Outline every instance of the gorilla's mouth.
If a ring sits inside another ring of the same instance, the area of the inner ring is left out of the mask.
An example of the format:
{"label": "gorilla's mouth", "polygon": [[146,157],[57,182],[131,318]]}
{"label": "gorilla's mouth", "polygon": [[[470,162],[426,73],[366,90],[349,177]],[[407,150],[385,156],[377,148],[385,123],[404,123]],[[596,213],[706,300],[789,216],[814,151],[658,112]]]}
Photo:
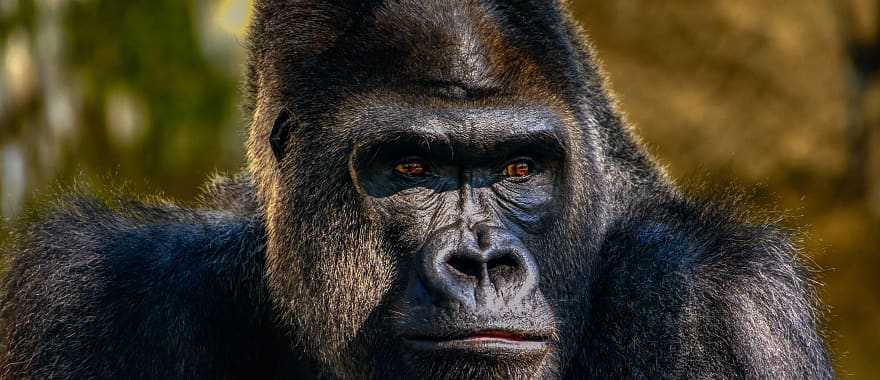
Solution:
{"label": "gorilla's mouth", "polygon": [[404,338],[414,349],[426,351],[460,351],[495,355],[504,354],[533,354],[546,352],[549,345],[549,337],[537,333],[517,331],[492,329],[488,330],[476,330],[440,336],[413,335]]}

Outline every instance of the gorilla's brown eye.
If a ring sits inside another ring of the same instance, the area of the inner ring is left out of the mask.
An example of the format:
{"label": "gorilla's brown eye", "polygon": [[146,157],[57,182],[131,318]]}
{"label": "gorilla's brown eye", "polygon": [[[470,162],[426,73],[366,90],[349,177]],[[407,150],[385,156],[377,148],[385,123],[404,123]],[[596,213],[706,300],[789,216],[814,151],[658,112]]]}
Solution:
{"label": "gorilla's brown eye", "polygon": [[394,168],[395,172],[405,175],[417,177],[425,175],[427,172],[427,165],[424,160],[418,159],[409,159],[404,161],[397,164]]}
{"label": "gorilla's brown eye", "polygon": [[505,167],[504,171],[504,175],[508,177],[519,178],[529,177],[531,170],[531,166],[528,161],[521,160],[510,163]]}

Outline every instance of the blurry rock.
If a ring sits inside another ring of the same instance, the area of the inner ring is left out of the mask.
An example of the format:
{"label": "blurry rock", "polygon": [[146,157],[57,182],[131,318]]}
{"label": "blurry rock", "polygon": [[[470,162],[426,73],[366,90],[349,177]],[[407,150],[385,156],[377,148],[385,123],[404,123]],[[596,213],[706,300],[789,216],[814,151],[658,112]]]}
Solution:
{"label": "blurry rock", "polygon": [[766,2],[755,0],[732,2],[657,2],[645,0],[618,2],[583,0],[578,2],[577,9],[605,62],[624,109],[641,134],[663,159],[671,162],[673,170],[680,174],[720,167],[728,167],[751,182],[760,181],[786,173],[810,171],[833,175],[842,171],[845,165],[843,131],[847,122],[845,45],[839,38],[834,10],[830,2]]}

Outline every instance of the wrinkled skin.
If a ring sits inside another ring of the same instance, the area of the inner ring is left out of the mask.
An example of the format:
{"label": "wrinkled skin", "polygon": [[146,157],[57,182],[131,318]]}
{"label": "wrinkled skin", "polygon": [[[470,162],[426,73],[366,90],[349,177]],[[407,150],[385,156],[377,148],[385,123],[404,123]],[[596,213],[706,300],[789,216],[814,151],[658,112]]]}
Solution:
{"label": "wrinkled skin", "polygon": [[[395,115],[407,114],[405,125],[396,117],[386,126],[381,115],[370,115],[371,124],[357,140],[350,165],[355,185],[374,223],[380,225],[396,251],[390,253],[400,271],[402,293],[388,300],[396,314],[389,326],[397,337],[391,345],[404,348],[402,354],[429,365],[439,353],[450,358],[450,369],[463,367],[455,362],[476,356],[501,357],[518,365],[517,370],[536,368],[558,354],[555,316],[540,285],[540,268],[564,265],[547,240],[563,214],[559,198],[563,183],[564,148],[557,134],[564,134],[562,122],[546,109],[506,108],[493,109],[395,110]],[[456,341],[468,336],[479,336],[488,332],[502,332],[519,336],[512,342],[501,338],[486,343]],[[401,160],[425,166],[426,172],[420,175],[401,174],[391,170]],[[503,171],[509,165],[526,165],[528,173],[512,176]]]}
{"label": "wrinkled skin", "polygon": [[814,297],[788,235],[769,224],[749,222],[726,207],[691,200],[680,194],[636,143],[614,108],[589,48],[563,5],[553,1],[475,0],[424,1],[420,0],[257,0],[251,33],[248,78],[250,120],[246,174],[210,183],[197,210],[120,200],[108,204],[78,193],[65,196],[46,216],[24,227],[11,250],[13,267],[5,279],[3,376],[15,378],[659,378],[831,378],[831,368],[817,328]]}

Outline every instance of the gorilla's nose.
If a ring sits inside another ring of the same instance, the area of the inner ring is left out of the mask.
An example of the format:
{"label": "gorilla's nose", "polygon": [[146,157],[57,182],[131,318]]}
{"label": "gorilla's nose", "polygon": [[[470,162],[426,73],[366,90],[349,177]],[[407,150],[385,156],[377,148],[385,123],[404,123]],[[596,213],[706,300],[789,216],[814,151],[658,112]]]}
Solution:
{"label": "gorilla's nose", "polygon": [[424,252],[427,257],[423,257],[422,277],[435,303],[460,303],[473,309],[490,308],[518,305],[533,294],[538,284],[538,267],[533,258],[519,240],[502,233],[495,233],[493,237],[478,236],[474,239],[462,238],[452,247]]}

